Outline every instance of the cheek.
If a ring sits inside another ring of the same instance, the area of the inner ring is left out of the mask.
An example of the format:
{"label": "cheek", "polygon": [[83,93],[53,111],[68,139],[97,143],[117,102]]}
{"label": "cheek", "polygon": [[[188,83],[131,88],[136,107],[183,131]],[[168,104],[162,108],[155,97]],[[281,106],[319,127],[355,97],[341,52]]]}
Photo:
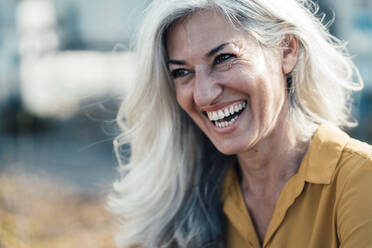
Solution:
{"label": "cheek", "polygon": [[238,73],[230,79],[226,85],[225,89],[228,91],[232,91],[236,98],[240,98],[247,99],[249,103],[253,98],[259,97],[260,91],[261,90],[259,81],[248,76],[243,73]]}
{"label": "cheek", "polygon": [[176,86],[176,95],[177,101],[181,108],[187,112],[188,113],[190,112],[192,104],[192,92],[188,87],[182,86]]}
{"label": "cheek", "polygon": [[230,70],[224,72],[219,74],[218,80],[223,83],[226,88],[231,89],[237,92],[244,94],[249,94],[253,93],[256,84],[258,79],[257,73],[246,60],[240,59],[234,61]]}
{"label": "cheek", "polygon": [[[275,123],[282,110],[285,99],[285,94],[283,91],[280,80],[274,79],[274,84],[267,83],[262,87],[260,95],[260,99],[258,99],[257,107],[261,117],[261,119],[265,124],[271,125]],[[269,80],[271,79],[266,79]]]}

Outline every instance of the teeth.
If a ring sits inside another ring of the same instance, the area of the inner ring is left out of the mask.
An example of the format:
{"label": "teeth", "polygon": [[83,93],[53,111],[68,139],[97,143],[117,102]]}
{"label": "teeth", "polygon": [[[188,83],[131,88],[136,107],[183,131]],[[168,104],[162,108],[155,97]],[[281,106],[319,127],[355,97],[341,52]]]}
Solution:
{"label": "teeth", "polygon": [[218,112],[213,112],[212,116],[212,120],[218,120],[219,119],[217,113]]}
{"label": "teeth", "polygon": [[234,107],[235,112],[239,112],[239,108],[236,104]]}
{"label": "teeth", "polygon": [[231,116],[230,115],[230,113],[228,109],[229,108],[225,108],[224,113],[225,117]]}
{"label": "teeth", "polygon": [[[240,103],[231,105],[223,109],[221,109],[217,111],[207,112],[207,113],[209,120],[214,121],[220,120],[233,114],[240,111],[246,107],[246,102],[242,102]],[[228,122],[226,122],[225,126],[228,125]]]}
{"label": "teeth", "polygon": [[218,119],[222,119],[226,116],[224,116],[224,112],[222,110],[218,110]]}
{"label": "teeth", "polygon": [[213,121],[214,125],[220,128],[224,128],[229,126],[233,124],[238,118],[240,116],[236,116],[229,121],[222,121],[222,119],[240,111],[246,107],[247,103],[246,102],[242,102],[238,104],[233,104],[231,105],[226,107],[226,108],[215,111],[207,112],[208,117],[210,121]]}
{"label": "teeth", "polygon": [[232,106],[230,106],[229,111],[231,115],[234,114],[235,110],[234,112],[234,107]]}
{"label": "teeth", "polygon": [[235,116],[234,118],[227,122],[228,121],[219,122],[215,122],[215,125],[220,128],[228,127],[229,126],[233,124],[238,118],[238,116]]}

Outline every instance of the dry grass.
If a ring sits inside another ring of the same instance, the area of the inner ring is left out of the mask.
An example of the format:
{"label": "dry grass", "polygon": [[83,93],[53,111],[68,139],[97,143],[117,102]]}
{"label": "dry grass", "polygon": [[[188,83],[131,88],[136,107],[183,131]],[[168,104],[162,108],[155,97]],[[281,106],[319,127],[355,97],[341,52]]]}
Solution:
{"label": "dry grass", "polygon": [[24,176],[13,174],[2,174],[0,177],[0,248],[71,248],[77,247],[102,248],[114,248],[113,239],[114,229],[112,218],[104,208],[104,198],[94,197],[80,194],[76,191],[72,189],[67,189],[61,184],[37,177]]}

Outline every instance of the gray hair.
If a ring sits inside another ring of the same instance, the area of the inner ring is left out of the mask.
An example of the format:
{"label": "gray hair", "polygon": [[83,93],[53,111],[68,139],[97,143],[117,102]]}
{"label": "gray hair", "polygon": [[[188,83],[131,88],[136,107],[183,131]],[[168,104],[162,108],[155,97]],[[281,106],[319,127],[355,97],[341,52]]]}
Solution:
{"label": "gray hair", "polygon": [[[288,82],[291,101],[291,119],[301,140],[308,140],[319,124],[329,122],[340,127],[349,127],[357,124],[351,117],[351,92],[362,88],[362,81],[357,70],[345,50],[345,44],[328,33],[327,29],[316,16],[317,8],[313,2],[304,0],[155,0],[149,7],[138,38],[136,50],[138,58],[136,79],[119,112],[118,121],[124,132],[115,140],[122,178],[113,184],[115,192],[109,199],[109,207],[122,218],[122,230],[117,239],[118,247],[130,247],[136,245],[143,247],[224,247],[225,221],[220,199],[221,187],[228,163],[232,163],[232,159],[219,153],[178,105],[175,96],[173,85],[169,77],[166,61],[167,57],[165,42],[166,34],[171,25],[193,13],[204,10],[213,10],[219,12],[229,20],[233,26],[254,36],[263,46],[278,47],[287,35],[294,35],[299,41],[300,47],[298,60],[294,69],[288,77]],[[124,153],[118,150],[130,143],[130,160],[124,163],[121,159]],[[353,82],[353,74],[357,80]]]}

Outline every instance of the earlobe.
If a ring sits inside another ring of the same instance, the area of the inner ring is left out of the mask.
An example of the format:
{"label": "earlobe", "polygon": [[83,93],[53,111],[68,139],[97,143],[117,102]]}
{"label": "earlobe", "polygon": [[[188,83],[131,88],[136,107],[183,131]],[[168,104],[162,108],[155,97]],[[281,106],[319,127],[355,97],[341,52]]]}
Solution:
{"label": "earlobe", "polygon": [[285,38],[282,43],[282,69],[284,74],[289,74],[294,68],[296,64],[298,56],[299,44],[298,38],[293,35],[286,35]]}

